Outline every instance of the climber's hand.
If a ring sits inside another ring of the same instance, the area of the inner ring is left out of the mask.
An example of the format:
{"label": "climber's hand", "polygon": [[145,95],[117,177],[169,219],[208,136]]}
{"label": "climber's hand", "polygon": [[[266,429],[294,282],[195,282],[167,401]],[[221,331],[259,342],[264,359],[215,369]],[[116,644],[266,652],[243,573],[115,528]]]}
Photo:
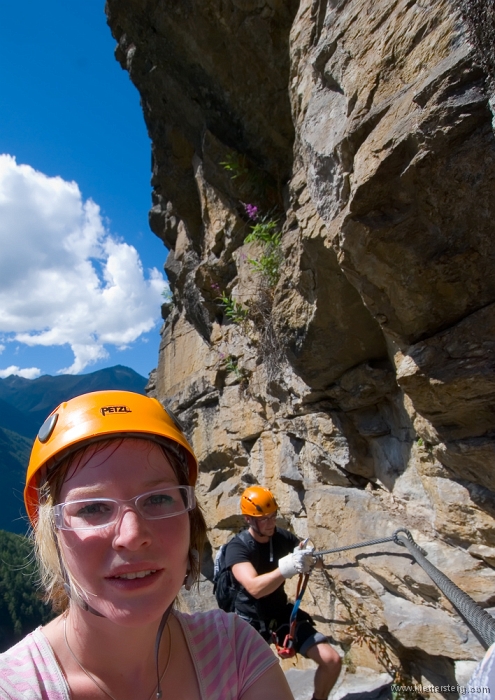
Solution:
{"label": "climber's hand", "polygon": [[314,551],[314,547],[305,547],[307,540],[297,546],[292,553],[280,559],[278,565],[280,572],[284,578],[290,578],[297,574],[305,574],[310,573],[315,563]]}

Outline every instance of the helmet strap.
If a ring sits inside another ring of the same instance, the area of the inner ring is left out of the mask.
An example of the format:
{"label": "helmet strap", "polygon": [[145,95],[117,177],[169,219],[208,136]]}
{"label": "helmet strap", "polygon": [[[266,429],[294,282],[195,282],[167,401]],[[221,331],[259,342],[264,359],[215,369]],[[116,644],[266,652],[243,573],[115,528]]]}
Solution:
{"label": "helmet strap", "polygon": [[83,610],[91,613],[97,616],[102,617],[106,617],[93,608],[85,601],[79,596],[72,596],[72,589],[70,583],[66,581],[64,584],[64,589],[68,597],[70,602],[74,602]]}
{"label": "helmet strap", "polygon": [[[248,521],[249,527],[253,529],[256,534],[261,537],[268,537],[260,531],[256,516],[250,516],[250,520]],[[270,562],[273,562],[273,540],[272,536],[269,536],[270,550]]]}
{"label": "helmet strap", "polygon": [[167,623],[169,616],[173,606],[173,601],[166,610],[162,617],[157,633],[155,641],[155,663],[157,679],[156,698],[158,700],[162,699],[161,680],[159,669],[159,654],[160,644],[163,632]]}
{"label": "helmet strap", "polygon": [[259,536],[264,537],[263,533],[260,531],[259,526],[257,520],[257,518],[253,516],[250,516],[250,525],[253,529]]}
{"label": "helmet strap", "polygon": [[195,576],[193,573],[191,565],[191,558],[196,564],[199,560],[199,552],[194,548],[189,551],[189,561],[186,573],[186,576],[183,585],[188,592],[192,587],[195,582]]}

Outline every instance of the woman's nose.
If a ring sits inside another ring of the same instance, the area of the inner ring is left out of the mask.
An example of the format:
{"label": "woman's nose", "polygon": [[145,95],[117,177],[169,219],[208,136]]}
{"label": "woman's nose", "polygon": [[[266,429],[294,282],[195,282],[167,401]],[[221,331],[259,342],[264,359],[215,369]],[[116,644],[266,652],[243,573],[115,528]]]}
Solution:
{"label": "woman's nose", "polygon": [[147,521],[134,510],[131,508],[127,508],[121,513],[115,527],[114,547],[122,547],[133,550],[149,545],[151,541],[151,533]]}

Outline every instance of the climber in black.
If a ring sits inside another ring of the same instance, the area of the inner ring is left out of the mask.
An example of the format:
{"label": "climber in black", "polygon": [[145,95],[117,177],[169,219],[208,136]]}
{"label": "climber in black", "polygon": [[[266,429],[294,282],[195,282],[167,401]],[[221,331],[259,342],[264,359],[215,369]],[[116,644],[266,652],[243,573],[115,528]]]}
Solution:
{"label": "climber in black", "polygon": [[[289,619],[292,611],[284,587],[285,580],[297,574],[310,572],[314,564],[312,550],[303,548],[298,538],[290,532],[276,527],[275,520],[278,507],[271,491],[259,486],[252,486],[245,490],[241,497],[241,511],[248,525],[249,540],[237,537],[230,541],[226,549],[225,564],[230,567],[233,575],[241,586],[235,602],[235,612],[245,619],[268,641],[272,641],[272,631],[276,632],[277,641],[281,645],[289,630]],[[325,636],[316,630],[310,616],[298,609],[294,640],[294,649],[319,664],[315,674],[313,700],[326,700],[340,673],[341,659]]]}

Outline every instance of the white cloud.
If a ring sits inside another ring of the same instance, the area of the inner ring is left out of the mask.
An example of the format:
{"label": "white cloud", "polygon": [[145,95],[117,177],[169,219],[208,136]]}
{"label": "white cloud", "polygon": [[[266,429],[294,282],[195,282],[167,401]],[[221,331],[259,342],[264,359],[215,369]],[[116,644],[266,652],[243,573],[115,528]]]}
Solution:
{"label": "white cloud", "polygon": [[0,378],[2,379],[12,375],[16,375],[28,379],[34,379],[40,376],[41,372],[40,369],[34,367],[30,368],[25,368],[21,369],[18,367],[13,365],[5,369],[0,369]]}
{"label": "white cloud", "polygon": [[69,344],[74,354],[74,363],[60,372],[78,373],[88,365],[108,355],[105,345],[124,347],[152,328],[158,320],[162,293],[167,282],[155,267],[145,275],[136,249],[111,235],[103,223],[98,205],[91,200],[83,201],[78,185],[58,177],[49,177],[26,165],[18,165],[12,156],[0,154],[0,332],[13,335],[6,338],[33,346],[57,346]]}
{"label": "white cloud", "polygon": [[5,350],[5,346],[1,344],[0,345],[0,354]]}

